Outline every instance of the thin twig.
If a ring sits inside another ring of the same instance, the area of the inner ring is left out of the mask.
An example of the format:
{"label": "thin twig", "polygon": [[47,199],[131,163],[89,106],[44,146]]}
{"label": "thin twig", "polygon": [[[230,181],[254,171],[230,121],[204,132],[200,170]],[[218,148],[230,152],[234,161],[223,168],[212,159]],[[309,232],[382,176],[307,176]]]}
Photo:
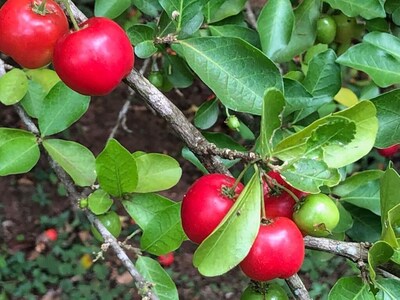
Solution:
{"label": "thin twig", "polygon": [[248,23],[255,29],[257,29],[257,22],[256,17],[252,9],[250,1],[247,1],[246,6],[245,5],[247,19]]}
{"label": "thin twig", "polygon": [[312,299],[309,294],[302,281],[300,277],[296,274],[292,276],[285,280],[291,290],[293,294],[295,299],[300,300],[310,300]]}

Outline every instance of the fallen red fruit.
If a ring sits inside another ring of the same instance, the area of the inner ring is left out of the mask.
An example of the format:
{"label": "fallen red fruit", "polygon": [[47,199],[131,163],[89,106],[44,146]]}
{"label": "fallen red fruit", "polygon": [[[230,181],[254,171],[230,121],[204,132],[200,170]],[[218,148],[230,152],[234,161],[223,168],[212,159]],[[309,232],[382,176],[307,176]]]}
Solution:
{"label": "fallen red fruit", "polygon": [[169,267],[174,261],[174,254],[175,253],[171,252],[164,255],[158,256],[158,261],[161,265],[165,267]]}
{"label": "fallen red fruit", "polygon": [[52,228],[51,229],[47,229],[44,233],[47,238],[52,241],[56,241],[58,237],[58,234],[56,229]]}
{"label": "fallen red fruit", "polygon": [[396,144],[396,145],[391,146],[387,148],[379,149],[377,149],[378,153],[382,156],[384,157],[388,157],[388,158],[393,156],[397,153],[400,148],[400,144]]}
{"label": "fallen red fruit", "polygon": [[79,25],[80,30],[71,32],[59,39],[55,45],[53,63],[55,70],[63,82],[69,87],[79,93],[86,95],[96,96],[105,95],[109,93],[118,86],[122,79],[128,75],[132,68],[134,63],[134,57],[133,48],[128,37],[123,29],[115,22],[109,19],[102,17],[93,17]]}

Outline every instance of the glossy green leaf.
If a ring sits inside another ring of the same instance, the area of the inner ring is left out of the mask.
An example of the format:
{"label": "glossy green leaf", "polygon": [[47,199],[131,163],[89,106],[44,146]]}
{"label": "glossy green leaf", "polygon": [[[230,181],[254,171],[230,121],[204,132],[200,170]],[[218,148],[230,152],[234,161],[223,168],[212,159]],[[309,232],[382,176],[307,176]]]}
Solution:
{"label": "glossy green leaf", "polygon": [[237,25],[229,24],[225,24],[227,25],[215,26],[209,26],[209,29],[212,35],[216,36],[237,37],[240,38],[254,46],[254,47],[261,48],[261,46],[260,39],[258,34],[255,30],[245,27]]}
{"label": "glossy green leaf", "polygon": [[94,11],[95,16],[98,17],[106,17],[112,19],[116,18],[124,12],[131,5],[131,1],[129,0],[95,0]]}
{"label": "glossy green leaf", "polygon": [[[316,22],[320,15],[321,0],[304,0],[294,11],[295,20],[294,29],[291,37],[288,46],[284,48],[276,54],[274,61],[279,62],[286,62],[291,60],[297,55],[301,54],[314,44],[315,39],[316,35]],[[279,19],[279,23],[283,22]]]}
{"label": "glossy green leaf", "polygon": [[282,117],[283,111],[285,104],[285,99],[281,91],[275,88],[271,88],[266,90],[264,97],[262,115],[261,119],[260,142],[260,146],[259,150],[262,157],[271,156],[273,147],[273,137],[277,129],[281,127],[282,121]]}
{"label": "glossy green leaf", "polygon": [[139,57],[144,59],[150,57],[157,52],[158,49],[157,48],[152,40],[148,40],[140,43],[136,45],[135,50],[135,54]]}
{"label": "glossy green leaf", "polygon": [[128,213],[142,229],[144,232],[141,239],[141,248],[152,254],[159,255],[167,253],[177,249],[186,238],[182,227],[180,215],[180,203],[174,202],[166,198],[156,194],[134,194],[129,200],[125,200],[122,202],[124,207]]}
{"label": "glossy green leaf", "polygon": [[78,186],[89,186],[95,183],[96,177],[95,158],[91,151],[79,143],[57,139],[48,139],[43,141],[43,145],[49,154],[71,177]]}
{"label": "glossy green leaf", "polygon": [[333,186],[337,184],[340,180],[340,175],[337,169],[330,168],[322,161],[315,160],[311,159],[300,159],[288,167],[283,169],[281,173],[290,184],[296,188],[305,191],[316,194],[320,192],[320,187],[324,185],[329,186]]}
{"label": "glossy green leaf", "polygon": [[203,10],[207,23],[213,23],[227,18],[239,14],[243,10],[246,0],[232,0],[228,1],[224,0],[212,0],[208,1]]}
{"label": "glossy green leaf", "polygon": [[382,214],[381,213],[380,206],[380,179],[383,174],[383,172],[379,170],[368,170],[356,174],[348,178],[332,189],[332,193],[340,197],[340,200],[347,202],[359,207],[367,209],[378,215]]}
{"label": "glossy green leaf", "polygon": [[43,104],[45,97],[47,93],[43,86],[38,83],[34,81],[30,80],[28,84],[28,90],[26,94],[22,100],[20,102],[21,105],[28,114],[30,116],[37,119],[40,114]]}
{"label": "glossy green leaf", "polygon": [[394,251],[390,245],[384,241],[379,241],[375,243],[374,243],[372,247],[368,250],[368,254],[369,272],[370,276],[373,281],[376,279],[376,275],[375,271],[378,266],[384,263],[388,262],[394,253]]}
{"label": "glossy green leaf", "polygon": [[28,80],[24,72],[20,69],[15,68],[8,72],[4,75],[0,77],[0,102],[6,105],[12,105],[19,102],[25,95],[28,90]]}
{"label": "glossy green leaf", "polygon": [[379,240],[381,235],[381,230],[380,217],[374,214],[368,210],[357,207],[347,203],[343,203],[343,205],[347,211],[351,214],[354,222],[353,227],[346,232],[346,233],[352,240],[360,242],[365,242],[365,241],[373,243]]}
{"label": "glossy green leaf", "polygon": [[176,28],[177,32],[183,37],[189,36],[198,30],[203,22],[204,18],[202,12],[202,8],[206,1],[202,0],[159,0],[160,4],[167,13],[170,19],[174,21]]}
{"label": "glossy green leaf", "polygon": [[144,193],[155,192],[165,190],[170,188],[177,184],[182,174],[182,170],[180,167],[178,162],[173,158],[167,155],[154,153],[145,154],[135,158],[138,175],[137,185],[134,192],[139,193]]}
{"label": "glossy green leaf", "polygon": [[361,16],[366,19],[383,18],[387,17],[384,8],[384,0],[366,0],[362,1],[356,0],[323,0],[328,3],[329,3],[331,7],[341,10],[344,14],[350,17]]}
{"label": "glossy green leaf", "polygon": [[224,105],[233,110],[238,111],[261,115],[262,105],[265,89],[272,87],[282,90],[282,79],[277,68],[262,52],[240,39],[229,37],[205,37],[185,40],[180,42],[185,57],[189,65],[195,72],[214,92]]}
{"label": "glossy green leaf", "polygon": [[196,156],[189,148],[185,147],[183,147],[181,153],[182,157],[190,162],[199,169],[199,170],[205,174],[207,174],[209,173],[207,169],[203,166],[201,162]]}
{"label": "glossy green leaf", "polygon": [[28,172],[35,166],[39,159],[40,153],[36,137],[31,133],[26,131],[8,128],[0,128],[0,176],[4,176],[12,174],[19,174]]}
{"label": "glossy green leaf", "polygon": [[295,18],[290,0],[269,0],[262,9],[257,21],[257,27],[260,37],[263,52],[273,60],[276,58],[276,54],[288,46],[294,27]]}
{"label": "glossy green leaf", "polygon": [[400,184],[400,177],[396,170],[389,166],[385,172],[381,179],[380,195],[381,199],[381,211],[382,219],[381,217],[382,231],[382,239],[388,243],[394,248],[396,249],[400,247],[400,245],[396,237],[393,226],[395,223],[400,224],[400,195],[398,192],[398,188]]}
{"label": "glossy green leaf", "polygon": [[386,278],[381,278],[375,281],[375,285],[379,290],[377,294],[376,295],[376,300],[396,300],[400,299],[400,288],[399,290],[400,281],[396,279]]}
{"label": "glossy green leaf", "polygon": [[31,70],[26,70],[25,72],[29,79],[33,81],[38,83],[45,89],[46,93],[50,92],[50,91],[57,83],[61,81],[61,80],[57,74],[54,70],[46,69],[29,69]]}
{"label": "glossy green leaf", "polygon": [[370,290],[369,285],[363,283],[361,277],[341,277],[336,283],[330,292],[328,296],[328,300],[339,300],[337,299],[346,300],[375,300],[374,294]]}
{"label": "glossy green leaf", "polygon": [[[359,159],[370,152],[375,141],[378,124],[374,105],[368,101],[363,101],[354,106],[329,116],[319,119],[304,129],[296,133],[281,141],[274,149],[274,155],[284,161],[290,161],[309,155],[309,158],[313,158],[317,155],[331,168],[339,168],[347,165]],[[315,137],[323,137],[323,139],[315,139],[315,143],[309,144],[313,136]],[[356,129],[352,140],[349,142],[354,129],[353,121]],[[317,132],[321,126],[321,132]],[[326,126],[326,130],[322,128]],[[337,128],[337,132],[333,129]],[[315,146],[319,144],[319,148]],[[312,144],[312,148],[308,147]]]}
{"label": "glossy green leaf", "polygon": [[92,213],[93,212],[96,216],[97,215],[105,214],[111,207],[113,203],[113,201],[109,195],[108,193],[101,189],[99,189],[90,194],[87,199],[88,203],[88,207]]}
{"label": "glossy green leaf", "polygon": [[160,266],[158,262],[148,257],[140,256],[137,260],[135,265],[138,271],[147,281],[152,283],[153,285],[151,290],[157,295],[160,300],[179,300],[178,292],[174,283],[166,271]]}
{"label": "glossy green leaf", "polygon": [[140,24],[137,24],[130,26],[127,31],[127,34],[132,45],[136,46],[137,45],[145,41],[153,41],[155,33],[155,29],[154,28],[147,25]]}
{"label": "glossy green leaf", "polygon": [[351,215],[343,206],[340,202],[338,202],[336,203],[340,214],[340,217],[338,225],[333,229],[333,233],[343,233],[352,228],[353,224],[353,220]]}
{"label": "glossy green leaf", "polygon": [[381,148],[388,147],[395,144],[400,143],[400,90],[396,89],[386,93],[382,94],[371,100],[374,104],[377,110],[377,114],[379,125],[375,146]]}
{"label": "glossy green leaf", "polygon": [[240,263],[248,253],[256,237],[260,224],[260,209],[261,189],[259,175],[255,174],[246,186],[228,213],[211,235],[207,237],[197,249],[193,258],[193,263],[198,269],[201,274],[205,276],[217,276],[225,273]]}
{"label": "glossy green leaf", "polygon": [[318,54],[310,61],[308,69],[307,74],[303,82],[304,87],[317,99],[312,99],[322,103],[327,103],[332,100],[335,95],[337,94],[341,87],[341,73],[340,66],[335,62],[336,58],[335,52],[331,49]]}
{"label": "glossy green leaf", "polygon": [[89,106],[90,98],[89,96],[84,96],[74,91],[68,87],[62,82],[59,82],[53,87],[45,98],[41,112],[38,119],[40,132],[42,136],[48,136],[62,131],[66,129],[79,119],[87,110]]}
{"label": "glossy green leaf", "polygon": [[104,150],[100,153],[96,159],[96,169],[99,183],[102,189],[113,196],[121,197],[124,194],[134,192],[136,188],[138,179],[137,169],[135,160],[127,149],[126,149],[116,140],[109,140]]}
{"label": "glossy green leaf", "polygon": [[174,87],[179,88],[186,88],[192,85],[194,80],[194,74],[190,69],[185,61],[179,56],[166,54],[164,57],[165,61],[164,62],[164,74]]}
{"label": "glossy green leaf", "polygon": [[134,5],[141,11],[147,15],[154,17],[158,17],[159,13],[160,9],[161,11],[161,7],[159,4],[158,0],[132,0],[132,4]]}
{"label": "glossy green leaf", "polygon": [[194,118],[194,122],[195,126],[199,128],[204,130],[209,128],[213,126],[216,122],[218,120],[219,112],[218,100],[211,100],[203,103],[199,108],[196,113]]}
{"label": "glossy green leaf", "polygon": [[337,63],[360,70],[368,74],[379,87],[386,87],[400,82],[400,74],[398,71],[400,67],[400,56],[397,50],[400,45],[400,39],[390,34],[382,32],[372,32],[364,36],[363,42],[350,48],[337,59]]}
{"label": "glossy green leaf", "polygon": [[232,137],[227,135],[223,133],[215,132],[203,132],[204,137],[210,142],[214,144],[219,148],[230,148],[228,149],[244,152],[246,151],[246,148],[233,139]]}

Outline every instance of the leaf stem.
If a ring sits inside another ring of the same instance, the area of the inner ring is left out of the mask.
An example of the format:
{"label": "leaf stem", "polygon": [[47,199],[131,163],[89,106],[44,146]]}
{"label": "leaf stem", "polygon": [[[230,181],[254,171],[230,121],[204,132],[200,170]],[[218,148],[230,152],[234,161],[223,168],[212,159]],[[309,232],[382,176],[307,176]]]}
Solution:
{"label": "leaf stem", "polygon": [[262,219],[267,219],[266,214],[266,208],[264,200],[263,185],[262,172],[260,168],[259,175],[260,173],[259,179],[260,177],[260,187],[261,193],[260,197],[261,203],[261,213]]}
{"label": "leaf stem", "polygon": [[78,25],[73,13],[70,5],[69,0],[62,0],[66,8],[71,21],[75,30],[78,31],[80,30],[80,27]]}
{"label": "leaf stem", "polygon": [[298,203],[300,202],[300,200],[291,190],[284,186],[280,184],[273,178],[272,178],[266,174],[263,176],[266,176],[267,180],[267,182],[269,185],[271,184],[278,187],[286,192]]}

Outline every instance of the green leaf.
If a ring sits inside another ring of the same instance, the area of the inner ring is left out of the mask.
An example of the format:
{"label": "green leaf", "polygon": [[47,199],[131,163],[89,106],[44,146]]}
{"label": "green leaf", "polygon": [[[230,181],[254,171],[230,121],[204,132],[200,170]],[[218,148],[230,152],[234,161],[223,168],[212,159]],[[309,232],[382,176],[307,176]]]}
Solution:
{"label": "green leaf", "polygon": [[153,41],[155,32],[154,28],[147,25],[140,24],[136,24],[131,26],[127,29],[127,34],[132,45],[136,46],[137,45],[142,42],[147,41]]}
{"label": "green leaf", "polygon": [[148,40],[140,43],[136,45],[135,49],[135,53],[138,57],[143,59],[151,57],[152,55],[156,53],[158,49],[157,48],[152,40]]}
{"label": "green leaf", "polygon": [[376,18],[385,18],[386,14],[384,8],[384,0],[367,0],[363,1],[355,0],[323,0],[328,3],[329,3],[331,7],[341,10],[344,14],[350,17],[362,16],[364,18],[369,20]]}
{"label": "green leaf", "polygon": [[205,16],[208,23],[212,23],[220,21],[229,17],[234,16],[238,14],[242,11],[245,4],[247,0],[232,0],[228,1],[222,0],[208,0],[203,10]]}
{"label": "green leaf", "polygon": [[25,72],[29,79],[40,84],[45,90],[47,94],[57,83],[61,81],[61,80],[57,74],[54,70],[46,69],[32,69],[30,70],[25,70]]}
{"label": "green leaf", "polygon": [[308,69],[307,74],[303,82],[304,87],[317,99],[313,99],[313,101],[317,101],[321,103],[327,103],[332,100],[335,95],[337,94],[341,87],[341,73],[340,66],[335,62],[336,58],[335,52],[331,49],[330,49],[317,55],[310,61]]}
{"label": "green leaf", "polygon": [[20,69],[15,68],[8,72],[4,75],[0,77],[0,102],[6,105],[12,105],[19,102],[25,95],[28,90],[28,80],[24,72]]}
{"label": "green leaf", "polygon": [[135,191],[138,180],[138,174],[135,160],[127,149],[126,149],[116,140],[109,140],[104,150],[99,155],[96,160],[96,169],[98,177],[98,180],[102,189],[113,196],[120,197],[126,193],[131,193]]}
{"label": "green leaf", "polygon": [[101,189],[99,189],[90,194],[88,198],[87,197],[88,203],[88,207],[95,215],[99,215],[104,214],[110,209],[113,203],[113,201],[109,195],[108,193]]}
{"label": "green leaf", "polygon": [[343,203],[343,205],[348,212],[352,215],[354,223],[352,228],[345,233],[353,240],[360,242],[365,242],[365,241],[373,243],[380,239],[381,231],[381,226],[379,217],[368,210],[357,207],[347,203]]}
{"label": "green leaf", "polygon": [[123,13],[131,4],[131,0],[95,0],[94,13],[96,17],[106,17],[112,19],[116,18],[117,17]]}
{"label": "green leaf", "polygon": [[158,17],[159,15],[159,11],[161,10],[161,6],[159,5],[158,0],[132,0],[132,4],[134,5],[141,11],[145,14],[154,17]]}
{"label": "green leaf", "polygon": [[184,148],[183,146],[181,153],[182,157],[190,162],[195,166],[202,172],[205,174],[207,174],[209,173],[207,169],[203,166],[201,162],[191,150],[185,146]]}
{"label": "green leaf", "polygon": [[35,166],[39,159],[40,153],[36,137],[31,133],[26,131],[8,128],[0,128],[0,176],[25,173],[29,171]]}
{"label": "green leaf", "polygon": [[[294,11],[295,20],[294,29],[291,36],[290,41],[287,47],[283,48],[279,53],[276,53],[274,61],[279,63],[288,61],[292,60],[294,56],[301,54],[314,44],[315,39],[316,35],[316,22],[320,15],[321,0],[304,0]],[[281,23],[282,19],[278,22]]]}
{"label": "green leaf", "polygon": [[357,277],[343,277],[338,280],[330,292],[328,296],[328,300],[339,300],[337,299],[346,300],[375,300],[374,294],[370,290],[369,285],[363,283],[361,278]]}
{"label": "green leaf", "polygon": [[225,273],[241,262],[245,257],[249,251],[255,239],[260,226],[260,206],[261,192],[260,179],[257,172],[248,183],[228,213],[209,237],[207,237],[197,249],[193,258],[193,263],[198,269],[201,274],[205,276],[217,276]]}
{"label": "green leaf", "polygon": [[375,269],[381,264],[388,262],[394,253],[394,251],[390,245],[384,241],[379,241],[375,243],[374,243],[372,247],[369,249],[368,254],[369,271],[371,279],[374,281],[376,277]]}
{"label": "green leaf", "polygon": [[386,278],[381,278],[375,281],[375,285],[379,290],[377,294],[376,295],[376,299],[379,300],[395,300],[400,299],[400,291],[399,287],[400,281],[396,279]]}
{"label": "green leaf", "polygon": [[398,71],[400,67],[400,56],[397,50],[400,45],[400,39],[390,34],[382,32],[372,32],[364,36],[363,42],[350,48],[337,59],[337,63],[360,70],[368,74],[379,87],[387,87],[395,83],[400,83],[400,72]]}
{"label": "green leaf", "polygon": [[194,122],[195,126],[199,128],[204,130],[209,128],[213,126],[216,122],[218,120],[219,112],[218,100],[214,99],[216,100],[212,100],[204,102],[199,108],[196,113],[194,118]]}
{"label": "green leaf", "polygon": [[[284,161],[289,162],[304,157],[313,158],[317,155],[331,168],[340,168],[356,161],[368,153],[372,149],[375,139],[378,126],[375,107],[370,101],[363,101],[354,106],[329,116],[319,119],[304,129],[296,133],[281,141],[274,149],[274,155]],[[353,121],[356,127],[356,132],[351,142],[346,143],[351,137],[353,130]],[[316,138],[321,137],[323,140],[316,139],[315,143],[310,140],[313,136]],[[322,126],[320,133],[317,129]],[[335,133],[334,127],[339,131]],[[320,146],[318,150],[317,144]],[[351,131],[347,132],[348,128]]]}
{"label": "green leaf", "polygon": [[257,21],[257,27],[260,37],[263,52],[274,61],[277,53],[287,47],[290,41],[294,27],[295,18],[290,0],[269,0],[261,11]]}
{"label": "green leaf", "polygon": [[244,152],[246,151],[246,148],[237,142],[231,137],[225,134],[217,132],[203,132],[204,137],[210,142],[214,144],[219,148],[230,148],[228,149]]}
{"label": "green leaf", "polygon": [[400,184],[400,177],[398,173],[390,165],[385,172],[381,179],[380,193],[381,201],[381,209],[382,239],[391,245],[393,248],[398,249],[400,246],[394,231],[393,224],[400,224],[400,195],[397,189]]}
{"label": "green leaf", "polygon": [[210,26],[208,27],[212,35],[216,36],[237,37],[242,39],[257,48],[261,48],[261,45],[259,36],[257,32],[256,31],[249,28],[237,25],[229,24],[225,24],[227,25],[215,26]]}
{"label": "green leaf", "polygon": [[192,85],[194,80],[194,76],[192,72],[189,68],[186,62],[180,57],[176,55],[170,55],[166,54],[168,55],[164,55],[165,62],[164,63],[164,72],[167,78],[172,84],[175,88],[186,88]]}
{"label": "green leaf", "polygon": [[359,207],[367,209],[376,214],[379,215],[381,214],[380,203],[380,179],[384,173],[379,170],[368,170],[356,174],[348,178],[332,189],[332,193],[340,197],[340,200],[347,202]]}
{"label": "green leaf", "polygon": [[203,22],[204,16],[203,18],[202,10],[203,6],[206,1],[202,0],[159,0],[160,4],[167,13],[171,20],[176,24],[177,32],[179,32],[181,37],[189,36],[198,30]]}
{"label": "green leaf", "polygon": [[333,229],[333,233],[343,233],[352,228],[353,224],[353,220],[351,215],[343,206],[340,202],[338,202],[336,203],[339,211],[340,217],[338,225]]}
{"label": "green leaf", "polygon": [[165,190],[170,188],[177,184],[182,174],[182,170],[180,167],[178,162],[173,158],[167,155],[154,153],[149,154],[145,154],[135,158],[138,174],[137,185],[134,192],[139,193],[155,192]]}
{"label": "green leaf", "polygon": [[300,159],[288,167],[283,169],[281,173],[290,184],[294,187],[301,190],[316,194],[320,192],[320,187],[324,185],[329,186],[333,186],[337,184],[340,180],[340,175],[337,169],[333,169],[328,167],[324,162],[312,159]]}
{"label": "green leaf", "polygon": [[197,38],[180,41],[184,55],[189,65],[195,72],[214,92],[224,105],[233,110],[238,111],[261,115],[262,105],[265,89],[271,87],[275,87],[282,90],[282,79],[277,68],[262,52],[240,39],[229,37],[205,37],[203,38]]}
{"label": "green leaf", "polygon": [[137,260],[135,265],[139,273],[149,282],[153,283],[152,289],[160,300],[179,300],[178,292],[174,283],[166,271],[160,266],[158,262],[148,257],[140,256]]}
{"label": "green leaf", "polygon": [[385,148],[395,144],[400,143],[400,90],[396,89],[378,96],[370,101],[375,105],[377,111],[377,115],[379,126],[375,146],[381,148]]}
{"label": "green leaf", "polygon": [[22,100],[21,99],[20,103],[24,109],[28,114],[30,116],[37,119],[40,114],[43,104],[45,97],[47,93],[43,86],[38,83],[34,81],[30,80],[28,84],[28,90],[26,94]]}
{"label": "green leaf", "polygon": [[93,185],[96,179],[95,158],[91,151],[79,143],[57,139],[49,139],[43,141],[43,145],[49,154],[71,177],[78,186],[88,186]]}
{"label": "green leaf", "polygon": [[90,100],[90,96],[84,96],[74,91],[68,87],[62,82],[58,82],[49,92],[44,101],[43,106],[38,119],[40,132],[42,136],[48,136],[62,131],[66,129],[79,119],[87,111]]}
{"label": "green leaf", "polygon": [[260,144],[260,153],[262,157],[271,156],[273,147],[273,138],[276,131],[281,126],[282,122],[282,115],[285,104],[285,99],[281,91],[275,88],[270,88],[265,91],[261,121],[261,125],[260,136],[261,139]]}
{"label": "green leaf", "polygon": [[122,202],[124,207],[128,213],[142,229],[144,233],[141,239],[141,245],[142,249],[155,255],[161,255],[177,249],[186,238],[181,224],[180,211],[181,204],[172,201],[166,198],[156,194],[134,194],[129,200],[125,200]]}

